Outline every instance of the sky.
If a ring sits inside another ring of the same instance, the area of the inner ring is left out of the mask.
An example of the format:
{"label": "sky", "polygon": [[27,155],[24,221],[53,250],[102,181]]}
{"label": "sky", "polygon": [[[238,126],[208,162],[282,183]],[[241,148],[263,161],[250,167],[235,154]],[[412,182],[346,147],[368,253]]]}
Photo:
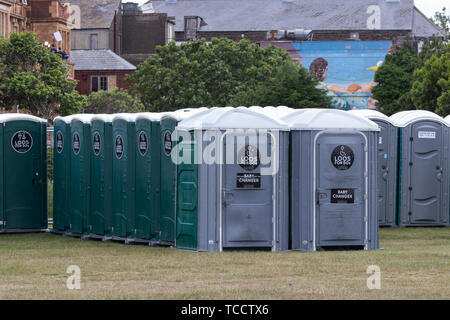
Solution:
{"label": "sky", "polygon": [[[414,0],[416,7],[421,11],[428,17],[432,17],[436,11],[441,11],[442,8],[445,7],[447,8],[447,14],[450,10],[450,4],[449,0]],[[148,1],[149,0],[123,0],[123,2],[135,2],[141,4],[142,4]]]}

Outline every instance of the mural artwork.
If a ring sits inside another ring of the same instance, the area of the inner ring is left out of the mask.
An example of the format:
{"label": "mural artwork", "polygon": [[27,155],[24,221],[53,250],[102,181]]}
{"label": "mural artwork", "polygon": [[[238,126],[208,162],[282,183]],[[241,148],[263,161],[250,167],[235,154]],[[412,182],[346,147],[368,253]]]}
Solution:
{"label": "mural artwork", "polygon": [[392,41],[335,41],[321,42],[265,42],[260,45],[265,46],[272,44],[288,51],[293,59],[309,70],[312,76],[319,80],[319,86],[328,90],[328,95],[332,96],[333,106],[337,108],[346,110],[353,109],[375,109],[375,101],[371,96],[371,89],[377,84],[373,81],[375,72],[383,62],[391,47]]}

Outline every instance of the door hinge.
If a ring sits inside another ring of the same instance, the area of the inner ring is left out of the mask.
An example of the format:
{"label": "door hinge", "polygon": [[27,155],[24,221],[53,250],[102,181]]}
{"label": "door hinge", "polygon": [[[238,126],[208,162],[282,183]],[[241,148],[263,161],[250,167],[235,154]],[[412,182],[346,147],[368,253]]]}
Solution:
{"label": "door hinge", "polygon": [[367,223],[368,222],[368,218],[366,215],[364,218],[364,222]]}
{"label": "door hinge", "polygon": [[276,195],[272,194],[272,201],[275,200],[275,196]]}
{"label": "door hinge", "polygon": [[364,177],[368,177],[368,172],[366,170],[364,173]]}
{"label": "door hinge", "polygon": [[272,224],[274,224],[274,217],[271,218]]}
{"label": "door hinge", "polygon": [[368,195],[366,192],[364,195],[364,200],[367,201],[368,199]]}

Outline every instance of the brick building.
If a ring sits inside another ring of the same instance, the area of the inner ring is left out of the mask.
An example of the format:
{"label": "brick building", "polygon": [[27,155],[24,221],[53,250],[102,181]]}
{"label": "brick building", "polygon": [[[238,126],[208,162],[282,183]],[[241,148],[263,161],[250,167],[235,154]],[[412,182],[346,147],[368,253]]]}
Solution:
{"label": "brick building", "polygon": [[[58,0],[28,0],[27,14],[29,27],[28,29],[36,33],[39,42],[43,43],[47,42],[52,45],[54,45],[56,49],[60,49],[70,55],[71,48],[70,25],[70,16],[69,7],[67,4],[63,4]],[[61,40],[55,38],[55,33],[59,33]]]}
{"label": "brick building", "polygon": [[143,12],[141,8],[135,3],[123,3],[122,26],[122,57],[135,65],[144,61],[155,52],[156,45],[164,45],[173,40],[175,35],[174,29],[175,25],[174,21],[170,19],[166,13]]}
{"label": "brick building", "polygon": [[26,30],[27,19],[26,16],[26,4],[21,0],[0,0],[0,36],[7,39],[12,32],[21,32]]}
{"label": "brick building", "polygon": [[75,65],[75,78],[78,82],[77,91],[81,94],[87,95],[100,90],[104,90],[108,91],[117,88],[128,89],[129,84],[124,80],[125,76],[135,71],[136,67],[107,48],[102,50],[72,50],[72,61]]}
{"label": "brick building", "polygon": [[61,0],[63,3],[70,4],[70,11],[72,27],[71,34],[71,46],[73,50],[104,50],[108,49],[120,55],[121,45],[121,15],[121,0]]}

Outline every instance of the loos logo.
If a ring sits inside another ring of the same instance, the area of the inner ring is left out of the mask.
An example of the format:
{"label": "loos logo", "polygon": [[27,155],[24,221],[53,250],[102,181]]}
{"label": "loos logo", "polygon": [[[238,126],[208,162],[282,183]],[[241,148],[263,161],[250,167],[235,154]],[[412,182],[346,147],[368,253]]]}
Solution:
{"label": "loos logo", "polygon": [[56,135],[56,149],[58,153],[61,153],[63,149],[64,145],[64,141],[63,136],[61,131],[58,131]]}
{"label": "loos logo", "polygon": [[28,132],[24,131],[17,131],[13,136],[11,141],[13,149],[17,152],[20,153],[25,153],[29,151],[31,149],[33,142],[31,135]]}
{"label": "loos logo", "polygon": [[99,132],[95,132],[93,136],[93,150],[95,155],[99,155],[99,154],[101,150],[101,138]]}
{"label": "loos logo", "polygon": [[78,133],[79,132],[75,132],[73,136],[73,150],[75,155],[78,155],[80,150],[80,137]]}
{"label": "loos logo", "polygon": [[119,135],[118,135],[115,140],[115,152],[117,159],[121,159],[123,154],[124,149],[123,144],[123,140],[121,136]]}
{"label": "loos logo", "polygon": [[259,151],[256,147],[249,145],[247,145],[239,151],[238,156],[238,164],[244,169],[248,171],[250,171],[254,170],[258,168],[260,164],[260,156]]}
{"label": "loos logo", "polygon": [[354,154],[352,150],[352,149],[345,145],[341,145],[336,147],[333,151],[331,155],[331,161],[335,168],[339,170],[347,170],[353,165],[354,159]]}

